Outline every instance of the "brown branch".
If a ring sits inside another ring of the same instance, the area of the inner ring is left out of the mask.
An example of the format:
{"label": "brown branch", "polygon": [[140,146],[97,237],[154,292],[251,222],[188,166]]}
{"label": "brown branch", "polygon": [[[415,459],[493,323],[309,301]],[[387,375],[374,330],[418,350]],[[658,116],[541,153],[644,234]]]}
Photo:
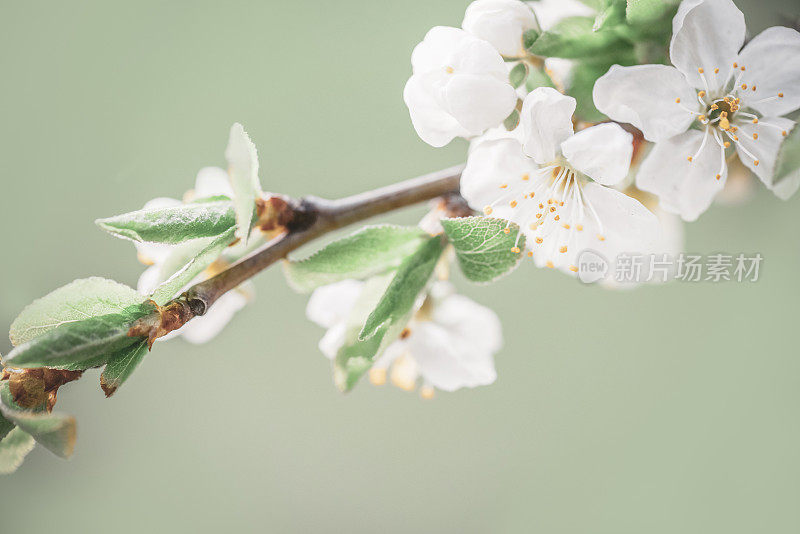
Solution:
{"label": "brown branch", "polygon": [[[381,188],[337,200],[328,200],[310,196],[299,200],[276,197],[289,214],[284,213],[280,215],[286,222],[286,231],[217,275],[193,286],[181,295],[160,309],[163,317],[168,315],[170,325],[154,324],[152,317],[143,319],[132,328],[130,335],[142,336],[145,329],[158,328],[150,332],[151,344],[154,339],[179,328],[194,317],[203,315],[221,296],[303,245],[329,232],[366,219],[446,195],[458,194],[463,164]],[[170,309],[176,313],[162,313]]]}

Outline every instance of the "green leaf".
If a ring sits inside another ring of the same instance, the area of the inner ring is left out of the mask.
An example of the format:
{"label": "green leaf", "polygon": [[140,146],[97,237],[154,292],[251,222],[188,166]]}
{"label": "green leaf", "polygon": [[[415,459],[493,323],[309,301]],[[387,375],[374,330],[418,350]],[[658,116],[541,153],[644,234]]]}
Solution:
{"label": "green leaf", "polygon": [[10,474],[17,470],[24,460],[27,455],[35,446],[35,441],[31,435],[18,428],[14,428],[10,433],[0,440],[0,474]]}
{"label": "green leaf", "polygon": [[125,348],[109,357],[108,362],[101,374],[100,381],[101,387],[107,397],[113,395],[116,391],[128,378],[133,372],[148,352],[147,340],[143,341]]}
{"label": "green leaf", "polygon": [[523,248],[525,243],[524,235],[519,235],[519,228],[516,224],[500,219],[480,217],[464,217],[466,218],[442,219],[442,225],[448,238],[455,249],[458,262],[466,278],[476,282],[491,282],[507,274],[517,267],[521,259],[521,253],[512,251],[513,247]]}
{"label": "green leaf", "polygon": [[115,281],[97,277],[76,280],[36,300],[25,308],[11,325],[9,334],[12,344],[19,345],[60,326],[96,316],[122,312],[130,306],[141,303],[146,299],[133,289]]}
{"label": "green leaf", "polygon": [[414,254],[406,258],[400,266],[391,282],[373,311],[367,319],[359,335],[359,340],[365,340],[373,336],[383,328],[387,329],[400,322],[411,312],[418,295],[428,284],[437,262],[444,249],[444,243],[441,237],[437,236],[430,238],[421,245]]}
{"label": "green leaf", "polygon": [[529,92],[539,87],[549,87],[556,88],[555,84],[547,73],[543,70],[537,69],[532,69],[526,82],[526,88]]}
{"label": "green leaf", "polygon": [[772,183],[776,184],[784,180],[794,173],[800,172],[800,126],[796,125],[794,127],[784,139],[779,150],[775,166]]}
{"label": "green leaf", "polygon": [[332,242],[306,259],[284,262],[284,272],[291,286],[298,291],[308,292],[318,287],[346,279],[364,279],[397,267],[424,242],[427,235],[418,228],[387,225],[365,227],[346,237]]}
{"label": "green leaf", "polygon": [[0,413],[0,440],[2,440],[8,433],[12,431],[15,427],[14,423],[9,420],[5,418]]}
{"label": "green leaf", "polygon": [[234,205],[237,228],[236,237],[246,242],[256,218],[256,198],[262,193],[258,177],[259,164],[256,148],[241,124],[235,122],[230,131],[229,142],[225,154],[229,166],[228,171],[234,193]]}
{"label": "green leaf", "polygon": [[141,210],[95,221],[100,228],[117,237],[138,242],[149,242],[174,244],[200,238],[216,236],[223,233],[236,224],[233,204],[229,201],[207,201],[169,207]]}
{"label": "green leaf", "polygon": [[679,0],[627,0],[626,4],[626,14],[627,22],[632,25],[644,25],[651,24],[667,16],[672,17],[679,3]]}
{"label": "green leaf", "polygon": [[504,121],[503,124],[507,131],[511,131],[515,129],[518,125],[520,120],[520,115],[519,111],[515,109],[511,113]]}
{"label": "green leaf", "polygon": [[529,68],[527,64],[523,62],[519,62],[518,64],[513,67],[509,73],[509,80],[511,84],[515,89],[519,87],[524,84],[527,78],[529,72]]}
{"label": "green leaf", "polygon": [[626,5],[625,0],[612,0],[605,5],[598,13],[594,20],[593,29],[595,32],[612,28],[620,24],[625,22],[626,12]]}
{"label": "green leaf", "polygon": [[613,32],[607,31],[593,32],[594,20],[590,17],[568,17],[560,21],[549,30],[541,34],[529,49],[531,53],[539,56],[578,59],[590,57],[596,59],[602,55],[612,57],[620,47],[630,46]]}
{"label": "green leaf", "polygon": [[200,250],[190,249],[193,253],[178,270],[156,288],[151,296],[154,301],[161,306],[170,300],[197,276],[216,260],[235,239],[236,227],[231,227],[224,233],[210,240]]}
{"label": "green leaf", "polygon": [[402,325],[397,332],[390,332],[385,328],[366,340],[359,340],[359,334],[366,320],[381,298],[392,279],[392,275],[383,275],[367,280],[346,321],[345,341],[334,359],[334,382],[339,389],[345,392],[351,390],[357,382],[372,365],[376,359],[388,345],[397,338],[407,322],[399,322],[397,326]]}
{"label": "green leaf", "polygon": [[33,437],[36,441],[55,454],[63,458],[68,458],[73,453],[76,437],[76,423],[74,417],[65,414],[55,413],[22,411],[15,408],[7,382],[0,386],[0,411],[4,417],[13,422],[20,429]]}
{"label": "green leaf", "polygon": [[526,50],[530,48],[536,40],[537,40],[541,33],[538,29],[529,29],[523,33],[523,46]]}
{"label": "green leaf", "polygon": [[111,355],[137,342],[138,338],[128,336],[129,329],[136,320],[152,312],[152,307],[149,303],[127,307],[123,312],[96,316],[76,322],[67,323],[46,332],[14,348],[6,357],[6,362],[12,366],[29,368],[48,367],[60,369],[79,370],[97,366],[105,363]]}
{"label": "green leaf", "polygon": [[585,121],[592,122],[600,122],[607,119],[594,105],[593,96],[593,89],[597,79],[606,73],[611,66],[611,64],[604,62],[598,63],[586,61],[576,62],[573,68],[568,94],[576,99],[576,107],[575,116]]}

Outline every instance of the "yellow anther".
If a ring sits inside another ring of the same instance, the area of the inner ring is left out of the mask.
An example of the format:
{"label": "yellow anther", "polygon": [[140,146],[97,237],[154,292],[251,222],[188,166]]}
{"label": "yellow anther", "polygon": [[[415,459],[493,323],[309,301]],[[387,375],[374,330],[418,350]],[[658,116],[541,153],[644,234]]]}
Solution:
{"label": "yellow anther", "polygon": [[454,68],[450,66],[446,66],[445,69],[446,72],[452,74],[454,72]]}
{"label": "yellow anther", "polygon": [[369,375],[369,381],[374,385],[378,386],[386,384],[387,373],[385,368],[376,368],[374,367],[369,370],[368,377]]}
{"label": "yellow anther", "polygon": [[721,116],[721,118],[719,122],[719,127],[723,130],[728,130],[730,127],[730,123],[726,116]]}
{"label": "yellow anther", "polygon": [[511,248],[511,252],[515,254],[519,254],[521,252],[520,248],[515,246]]}
{"label": "yellow anther", "polygon": [[550,212],[554,212],[556,211],[556,207],[552,206],[549,209]]}
{"label": "yellow anther", "polygon": [[758,124],[759,120],[758,118],[754,118],[752,121],[753,124]]}
{"label": "yellow anther", "polygon": [[743,84],[745,83],[741,84],[741,89],[746,90],[747,88],[747,84]]}
{"label": "yellow anther", "polygon": [[536,230],[537,227],[538,229],[538,225],[537,223],[533,223],[529,225],[529,228],[532,230]]}
{"label": "yellow anther", "polygon": [[603,235],[599,234],[598,233],[597,238],[600,241],[605,241],[605,237]]}
{"label": "yellow anther", "polygon": [[433,399],[435,395],[435,391],[433,387],[428,385],[420,387],[420,397],[425,400],[429,400]]}
{"label": "yellow anther", "polygon": [[675,103],[679,103],[678,104],[682,101],[681,100],[680,98],[676,98]]}
{"label": "yellow anther", "polygon": [[693,161],[693,157],[692,156],[688,156],[687,159],[690,163],[691,162]]}
{"label": "yellow anther", "polygon": [[569,266],[569,270],[573,272],[578,272],[578,267],[574,265],[570,265],[572,266]]}
{"label": "yellow anther", "polygon": [[758,166],[760,162],[759,160],[754,160],[753,164],[755,165],[753,166]]}
{"label": "yellow anther", "polygon": [[527,253],[528,257],[533,257],[533,253],[534,252],[530,251]]}
{"label": "yellow anther", "polygon": [[544,206],[541,202],[538,207],[540,208],[538,209],[544,209]]}
{"label": "yellow anther", "polygon": [[504,189],[508,187],[508,184],[503,184],[499,186],[501,189]]}
{"label": "yellow anther", "polygon": [[730,146],[730,142],[729,141],[725,141],[724,143],[724,147],[727,148],[731,147]]}
{"label": "yellow anther", "polygon": [[509,234],[510,232],[510,228],[504,228],[503,231],[505,234]]}
{"label": "yellow anther", "polygon": [[741,71],[745,71],[746,70],[745,66],[741,66],[740,69]]}
{"label": "yellow anther", "polygon": [[700,115],[699,114],[698,119],[700,122],[704,122],[706,120],[706,116],[704,115]]}
{"label": "yellow anther", "polygon": [[535,240],[537,244],[542,244],[543,242],[543,238],[539,237],[538,236]]}
{"label": "yellow anther", "polygon": [[552,199],[548,199],[547,204],[550,205],[554,202],[553,201]]}
{"label": "yellow anther", "polygon": [[568,224],[563,224],[563,227],[566,229],[570,229],[570,225]]}
{"label": "yellow anther", "polygon": [[554,268],[554,263],[553,265],[552,261],[547,261],[546,263],[546,267],[550,268]]}
{"label": "yellow anther", "polygon": [[529,195],[530,198],[533,198],[535,196],[535,192],[531,192]]}
{"label": "yellow anther", "polygon": [[560,216],[558,215],[557,214],[554,218],[555,222],[556,221],[560,220]]}
{"label": "yellow anther", "polygon": [[783,98],[784,96],[785,95],[781,92],[779,92],[778,95],[779,98]]}
{"label": "yellow anther", "polygon": [[736,68],[738,68],[738,64],[735,62],[734,61],[733,66],[734,70]]}
{"label": "yellow anther", "polygon": [[706,92],[703,90],[702,90],[698,92],[698,96],[702,98],[706,96]]}
{"label": "yellow anther", "polygon": [[542,217],[542,213],[537,213],[536,216],[537,220],[538,219]]}
{"label": "yellow anther", "polygon": [[787,131],[783,130],[785,131],[782,131],[782,136],[787,136]]}
{"label": "yellow anther", "polygon": [[560,253],[566,253],[568,249],[567,246],[561,246],[559,250]]}
{"label": "yellow anther", "polygon": [[512,200],[509,204],[511,208],[513,208],[517,206],[517,202],[518,201]]}
{"label": "yellow anther", "polygon": [[698,68],[698,72],[701,74],[705,73],[704,72],[704,69],[702,68]]}
{"label": "yellow anther", "polygon": [[757,140],[758,138],[758,133],[753,133],[752,136],[754,140]]}
{"label": "yellow anther", "polygon": [[576,228],[578,231],[582,231],[583,230],[583,226],[580,224],[579,223],[576,227]]}
{"label": "yellow anther", "polygon": [[721,179],[721,175],[719,174],[716,175],[716,180],[720,180]]}
{"label": "yellow anther", "polygon": [[522,180],[524,181],[528,181],[530,178],[529,174],[527,173],[526,173],[522,175]]}
{"label": "yellow anther", "polygon": [[756,87],[754,84],[751,88],[751,90],[755,92],[756,91]]}
{"label": "yellow anther", "polygon": [[714,71],[715,74],[718,74],[719,72],[719,68],[715,68]]}
{"label": "yellow anther", "polygon": [[485,215],[489,215],[492,214],[493,210],[491,206],[486,206],[483,210],[483,211]]}

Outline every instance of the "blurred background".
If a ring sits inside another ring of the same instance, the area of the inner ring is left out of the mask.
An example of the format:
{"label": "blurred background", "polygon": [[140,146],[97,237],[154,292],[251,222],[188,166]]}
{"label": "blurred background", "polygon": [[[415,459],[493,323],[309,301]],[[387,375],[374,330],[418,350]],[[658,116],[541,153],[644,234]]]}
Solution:
{"label": "blurred background", "polygon": [[[482,287],[456,280],[465,293],[496,310],[504,322],[506,345],[497,358],[497,384],[421,400],[418,395],[363,382],[352,394],[341,395],[333,385],[328,362],[315,347],[323,331],[304,319],[305,296],[292,293],[276,268],[256,278],[258,296],[213,343],[197,347],[178,340],[157,345],[128,383],[110,400],[103,399],[96,370],[60,391],[58,409],[79,417],[77,454],[66,463],[38,446],[15,475],[0,479],[1,532],[163,532],[275,531],[352,532],[735,533],[800,531],[800,361],[791,332],[797,327],[800,260],[800,197],[783,203],[762,188],[744,207],[715,207],[687,229],[688,252],[761,253],[765,258],[758,283],[680,284],[613,293],[528,264],[498,284]],[[24,304],[74,279],[98,274],[134,285],[140,272],[132,245],[101,233],[93,219],[133,210],[154,196],[181,197],[203,165],[222,165],[229,125],[240,120],[258,145],[264,188],[293,195],[343,196],[458,163],[466,156],[463,141],[436,151],[415,135],[401,97],[412,48],[433,25],[460,25],[465,0],[342,1],[334,2],[4,2],[0,10],[0,95],[4,109],[0,127],[0,221],[4,253],[0,268],[0,330],[5,332]],[[738,0],[753,33],[779,22],[778,13],[799,14],[795,0]],[[425,212],[415,208],[389,219],[412,224]]]}

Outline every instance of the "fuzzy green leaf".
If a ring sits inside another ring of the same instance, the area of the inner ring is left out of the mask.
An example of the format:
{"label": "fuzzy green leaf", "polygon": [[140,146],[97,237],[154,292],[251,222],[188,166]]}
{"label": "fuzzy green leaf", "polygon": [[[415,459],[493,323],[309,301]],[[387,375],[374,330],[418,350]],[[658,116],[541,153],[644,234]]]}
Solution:
{"label": "fuzzy green leaf", "polygon": [[15,428],[0,440],[0,474],[10,474],[17,470],[24,460],[27,455],[35,446],[35,441],[31,435],[19,428]]}
{"label": "fuzzy green leaf", "polygon": [[231,227],[224,233],[207,241],[201,250],[190,249],[192,253],[178,270],[156,288],[151,297],[157,304],[162,305],[169,301],[197,276],[216,260],[235,239],[236,227]]}
{"label": "fuzzy green leaf", "polygon": [[642,25],[651,24],[668,15],[672,15],[677,6],[681,0],[627,0],[626,4],[626,14],[627,22],[632,25]]}
{"label": "fuzzy green leaf", "polygon": [[774,173],[772,183],[776,184],[784,180],[794,173],[800,172],[800,126],[796,125],[784,139],[779,150]]}
{"label": "fuzzy green leaf", "polygon": [[77,322],[90,317],[122,312],[130,306],[142,303],[146,299],[130,287],[112,280],[96,277],[78,279],[30,303],[11,324],[9,336],[12,344],[19,345],[62,325]]}
{"label": "fuzzy green leaf", "polygon": [[237,229],[236,236],[246,242],[248,238],[256,216],[256,198],[262,193],[258,177],[259,164],[256,148],[241,124],[235,123],[231,128],[228,145],[225,154],[228,164],[228,170],[234,194],[234,206]]}
{"label": "fuzzy green leaf", "polygon": [[300,292],[308,292],[318,287],[346,279],[364,279],[397,267],[425,241],[427,234],[415,227],[404,227],[387,225],[365,227],[350,235],[329,244],[306,259],[284,262],[284,272],[291,286]]}
{"label": "fuzzy green leaf", "polygon": [[598,13],[594,20],[593,31],[597,32],[602,30],[606,30],[614,27],[624,22],[626,14],[626,5],[625,0],[612,0],[606,2],[606,4]]}
{"label": "fuzzy green leaf", "polygon": [[367,319],[359,335],[359,340],[365,340],[375,335],[382,329],[388,329],[403,321],[412,309],[418,296],[427,285],[444,248],[444,243],[439,235],[428,239],[419,247],[415,253],[405,259],[398,269],[391,282],[373,311]]}
{"label": "fuzzy green leaf", "polygon": [[524,84],[528,76],[529,68],[527,64],[523,62],[520,62],[512,68],[509,74],[509,80],[511,84],[514,88],[517,88]]}
{"label": "fuzzy green leaf", "polygon": [[110,356],[136,342],[138,338],[128,336],[129,329],[136,320],[152,312],[152,306],[147,304],[129,306],[121,313],[115,313],[97,316],[75,322],[67,323],[46,332],[14,348],[6,357],[6,362],[15,367],[35,368],[40,367],[48,367],[60,369],[79,370],[97,366],[107,362]]}
{"label": "fuzzy green leaf", "polygon": [[138,242],[149,242],[174,244],[200,238],[216,236],[223,233],[236,224],[233,202],[228,201],[206,201],[168,207],[141,210],[95,221],[100,228],[117,237]]}
{"label": "fuzzy green leaf", "polygon": [[594,19],[590,17],[568,17],[560,21],[550,29],[539,36],[528,50],[533,54],[546,57],[555,57],[572,59],[591,58],[596,59],[600,56],[611,56],[622,46],[627,46],[614,32],[606,31],[593,32]]}
{"label": "fuzzy green leaf", "polygon": [[509,273],[516,268],[521,259],[521,254],[512,251],[512,247],[524,248],[525,240],[524,235],[519,235],[519,228],[516,224],[500,219],[480,217],[467,217],[452,219],[442,219],[442,225],[448,238],[454,247],[457,259],[462,271],[468,279],[477,282],[491,282]]}
{"label": "fuzzy green leaf", "polygon": [[68,458],[73,453],[76,437],[76,425],[75,418],[69,415],[57,413],[23,411],[17,409],[10,393],[8,383],[3,383],[0,387],[0,411],[5,418],[13,422],[18,428],[31,435],[36,441],[55,454],[63,458]]}
{"label": "fuzzy green leaf", "polygon": [[147,340],[143,340],[138,343],[125,348],[109,357],[108,362],[101,374],[100,381],[101,387],[107,397],[113,395],[116,391],[130,376],[148,352]]}
{"label": "fuzzy green leaf", "polygon": [[370,369],[376,359],[390,343],[397,339],[408,320],[400,321],[392,328],[382,328],[373,336],[366,340],[359,340],[359,334],[368,316],[379,302],[392,278],[391,274],[372,278],[367,280],[346,322],[345,342],[339,350],[334,361],[334,382],[340,390],[345,392],[351,390],[366,371]]}

